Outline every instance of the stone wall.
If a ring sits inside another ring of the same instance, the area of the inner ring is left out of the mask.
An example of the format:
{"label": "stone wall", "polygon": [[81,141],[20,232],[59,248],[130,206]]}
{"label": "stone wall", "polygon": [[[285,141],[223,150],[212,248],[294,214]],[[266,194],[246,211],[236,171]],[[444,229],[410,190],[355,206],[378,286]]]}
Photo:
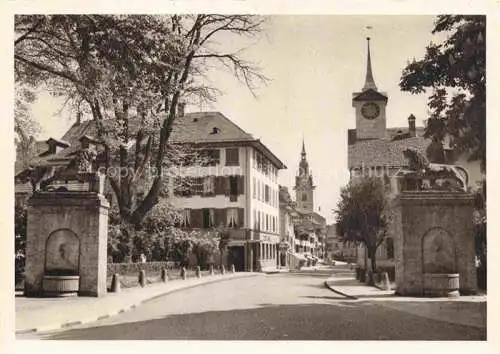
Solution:
{"label": "stone wall", "polygon": [[[403,192],[396,202],[396,240],[395,244],[396,260],[396,278],[397,292],[402,295],[422,296],[424,284],[424,247],[428,249],[433,247],[424,245],[424,236],[437,232],[451,237],[450,241],[437,246],[432,252],[445,252],[447,257],[454,257],[454,262],[449,262],[455,269],[445,271],[459,273],[460,294],[466,294],[475,293],[477,288],[476,284],[475,253],[472,215],[473,207],[473,199],[471,195],[466,193],[438,192]],[[443,257],[438,257],[437,262],[441,262]],[[449,249],[451,244],[455,249]]]}

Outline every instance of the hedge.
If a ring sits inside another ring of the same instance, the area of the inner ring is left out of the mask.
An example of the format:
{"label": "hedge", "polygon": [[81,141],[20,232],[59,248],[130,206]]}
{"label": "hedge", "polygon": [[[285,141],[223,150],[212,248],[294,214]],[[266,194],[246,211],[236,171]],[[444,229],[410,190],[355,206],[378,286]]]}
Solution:
{"label": "hedge", "polygon": [[175,262],[167,261],[169,262],[163,261],[165,262],[157,262],[135,263],[107,263],[107,276],[109,277],[117,273],[121,275],[136,273],[139,273],[140,270],[144,270],[148,273],[160,273],[162,268],[173,269],[179,268],[178,267]]}

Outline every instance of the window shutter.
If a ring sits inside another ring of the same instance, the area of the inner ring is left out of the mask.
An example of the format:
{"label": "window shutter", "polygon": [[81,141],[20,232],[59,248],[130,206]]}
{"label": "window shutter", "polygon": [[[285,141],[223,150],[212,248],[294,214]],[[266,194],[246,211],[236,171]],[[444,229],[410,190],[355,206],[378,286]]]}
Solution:
{"label": "window shutter", "polygon": [[225,176],[221,178],[223,178],[224,192],[225,196],[229,196],[230,194],[230,180],[229,176]]}
{"label": "window shutter", "polygon": [[238,208],[238,226],[240,227],[244,227],[244,208]]}
{"label": "window shutter", "polygon": [[218,195],[224,194],[223,181],[223,177],[221,176],[216,176],[215,179],[215,194]]}
{"label": "window shutter", "polygon": [[226,209],[215,209],[214,211],[215,227],[225,226],[226,224]]}
{"label": "window shutter", "polygon": [[238,193],[239,195],[243,195],[244,193],[244,176],[239,175],[237,180],[238,186]]}
{"label": "window shutter", "polygon": [[191,227],[194,228],[202,228],[203,226],[203,210],[201,209],[192,209],[191,212]]}

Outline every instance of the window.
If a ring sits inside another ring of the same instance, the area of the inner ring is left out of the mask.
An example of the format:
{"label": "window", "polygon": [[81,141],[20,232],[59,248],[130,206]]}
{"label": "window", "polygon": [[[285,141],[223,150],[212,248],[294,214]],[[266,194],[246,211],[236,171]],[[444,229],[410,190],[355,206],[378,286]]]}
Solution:
{"label": "window", "polygon": [[227,209],[227,226],[233,228],[239,227],[238,226],[238,210],[235,208],[229,208],[231,209]]}
{"label": "window", "polygon": [[239,166],[239,149],[237,148],[227,148],[226,151],[226,166]]}
{"label": "window", "polygon": [[254,228],[257,229],[258,229],[258,225],[257,212],[255,209],[253,212],[254,224]]}
{"label": "window", "polygon": [[205,166],[216,166],[219,162],[220,164],[220,150],[218,149],[205,149],[207,150],[202,150],[200,153],[200,158],[202,159],[201,164]]}
{"label": "window", "polygon": [[265,202],[268,203],[270,202],[270,187],[267,185],[265,185],[265,195],[264,193]]}
{"label": "window", "polygon": [[192,194],[201,194],[203,193],[204,185],[204,179],[200,177],[195,177],[190,180],[191,185],[189,189],[191,190]]}
{"label": "window", "polygon": [[254,176],[253,181],[253,197],[255,200],[256,196],[256,180]]}
{"label": "window", "polygon": [[213,176],[208,176],[203,179],[203,194],[214,194],[215,192],[215,177]]}
{"label": "window", "polygon": [[229,176],[229,182],[230,192],[229,190],[230,197],[230,201],[235,201],[237,200],[238,192],[238,176]]}
{"label": "window", "polygon": [[266,214],[266,223],[265,228],[266,226],[266,231],[269,231],[269,216],[270,215]]}
{"label": "window", "polygon": [[214,217],[214,209],[210,209],[206,208],[204,209],[202,209],[203,215],[203,228],[210,228],[215,226]]}
{"label": "window", "polygon": [[302,201],[307,201],[307,195],[308,194],[304,193],[302,195]]}
{"label": "window", "polygon": [[191,217],[190,219],[191,214],[191,210],[189,209],[184,209],[181,214],[181,227],[190,227],[191,223]]}

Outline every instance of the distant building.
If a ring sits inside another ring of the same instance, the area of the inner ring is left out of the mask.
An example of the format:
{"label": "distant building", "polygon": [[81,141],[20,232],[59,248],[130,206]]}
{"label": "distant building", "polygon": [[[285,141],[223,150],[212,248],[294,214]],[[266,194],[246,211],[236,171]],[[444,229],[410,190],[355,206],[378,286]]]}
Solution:
{"label": "distant building", "polygon": [[295,268],[297,265],[297,261],[295,255],[296,240],[295,236],[294,223],[298,218],[298,214],[296,210],[296,204],[291,197],[287,187],[283,186],[279,186],[279,197],[280,219],[280,235],[281,239],[280,246],[281,246],[280,253],[280,262],[279,266],[282,267]]}
{"label": "distant building", "polygon": [[314,196],[314,190],[316,187],[313,182],[313,177],[310,171],[304,141],[302,145],[301,158],[299,164],[298,174],[295,179],[295,185],[294,187],[296,199],[296,210],[299,216],[295,222],[296,238],[297,238],[295,251],[298,253],[305,253],[324,258],[324,244],[326,221],[324,217],[315,211]]}
{"label": "distant building", "polygon": [[[391,199],[400,189],[397,179],[393,178],[400,170],[408,167],[408,162],[401,151],[410,148],[414,149],[426,156],[436,147],[432,140],[424,137],[424,127],[416,127],[416,118],[410,113],[407,127],[387,128],[386,108],[388,103],[388,94],[378,90],[374,80],[370,52],[370,43],[368,37],[367,50],[367,63],[365,83],[361,91],[352,94],[352,105],[355,111],[356,128],[348,130],[348,166],[351,182],[355,182],[364,177],[373,176],[380,177],[384,184]],[[461,165],[469,172],[469,185],[475,187],[484,177],[480,170],[480,162],[468,162],[464,157],[459,155],[447,144],[445,140],[442,144],[444,148],[445,162]],[[379,248],[377,252],[377,264],[382,266],[394,264],[393,228],[389,226],[388,238]],[[368,264],[364,248],[360,247],[358,254],[358,262],[363,265]]]}
{"label": "distant building", "polygon": [[357,247],[352,244],[344,243],[343,239],[337,234],[336,229],[336,224],[332,224],[327,226],[326,230],[326,238],[325,242],[326,246],[326,257],[330,259],[345,261],[355,263],[357,260]]}

